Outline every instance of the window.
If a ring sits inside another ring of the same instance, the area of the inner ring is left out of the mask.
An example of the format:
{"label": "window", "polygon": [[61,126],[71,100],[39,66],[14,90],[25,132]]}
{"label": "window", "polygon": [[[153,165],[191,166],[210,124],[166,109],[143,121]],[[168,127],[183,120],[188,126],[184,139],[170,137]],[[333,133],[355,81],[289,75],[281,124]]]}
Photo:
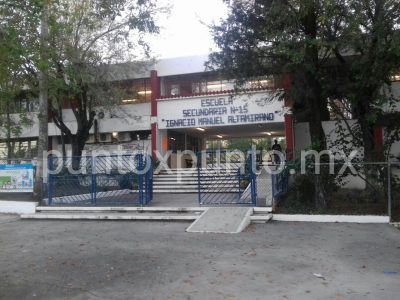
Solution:
{"label": "window", "polygon": [[204,81],[197,82],[193,82],[192,85],[192,92],[193,94],[206,93],[207,91],[207,83],[204,79]]}
{"label": "window", "polygon": [[152,101],[151,100],[151,87],[150,80],[148,79],[137,79],[139,80],[130,81],[123,84],[123,88],[125,89],[125,94],[124,94],[122,102],[125,104],[143,103]]}
{"label": "window", "polygon": [[[11,141],[11,158],[24,158],[29,159],[35,157],[37,154],[37,140],[35,139],[24,139],[16,140],[16,139]],[[7,145],[5,141],[0,141],[0,158],[8,157],[7,156],[8,150]]]}
{"label": "window", "polygon": [[391,78],[391,81],[395,82],[396,81],[400,81],[400,74],[395,74],[397,75],[393,75]]}
{"label": "window", "polygon": [[173,84],[171,85],[170,94],[172,96],[176,96],[180,95],[180,88],[179,84]]}
{"label": "window", "polygon": [[330,119],[333,120],[344,119],[342,118],[348,119],[352,119],[351,106],[351,105],[348,100],[344,99],[329,99],[328,97],[328,110],[330,114]]}
{"label": "window", "polygon": [[223,89],[223,85],[222,81],[211,81],[207,82],[207,92],[211,92],[222,91]]}
{"label": "window", "polygon": [[2,111],[6,112],[8,111],[11,113],[18,113],[33,112],[38,111],[38,105],[37,101],[24,98],[19,98],[21,99],[16,98],[14,102],[4,102],[0,103]]}
{"label": "window", "polygon": [[163,78],[162,85],[162,96],[170,97],[183,96],[190,96],[200,94],[215,92],[220,92],[234,89],[234,82],[226,80],[219,80],[216,74],[206,73],[207,74],[202,73],[198,74],[193,74],[174,76]]}

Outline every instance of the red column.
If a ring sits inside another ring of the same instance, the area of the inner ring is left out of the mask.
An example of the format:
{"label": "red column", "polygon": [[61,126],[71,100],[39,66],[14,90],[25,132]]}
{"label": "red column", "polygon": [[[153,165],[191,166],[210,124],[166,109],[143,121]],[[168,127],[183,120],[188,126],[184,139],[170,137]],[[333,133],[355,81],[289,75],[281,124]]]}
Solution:
{"label": "red column", "polygon": [[285,126],[286,146],[286,159],[289,161],[293,159],[294,149],[293,127],[293,116],[290,114],[285,114],[284,118]]}
{"label": "red column", "polygon": [[[286,137],[286,159],[289,161],[293,159],[294,155],[294,143],[293,120],[293,115],[287,112],[284,116],[285,135]],[[291,106],[290,100],[288,96],[290,89],[291,83],[290,76],[291,75],[287,74],[283,76],[282,83],[282,88],[284,89],[286,96],[285,95],[284,106],[284,110],[288,110]]]}
{"label": "red column", "polygon": [[52,141],[52,137],[50,135],[48,138],[48,151],[54,150],[53,149],[52,143],[53,145]]}
{"label": "red column", "polygon": [[157,150],[157,123],[153,123],[154,119],[153,117],[157,117],[157,100],[160,96],[160,81],[158,77],[157,72],[156,70],[152,70],[150,75],[151,87],[151,119],[151,133],[152,139],[151,143],[152,147],[152,158],[155,159],[156,157],[155,151]]}

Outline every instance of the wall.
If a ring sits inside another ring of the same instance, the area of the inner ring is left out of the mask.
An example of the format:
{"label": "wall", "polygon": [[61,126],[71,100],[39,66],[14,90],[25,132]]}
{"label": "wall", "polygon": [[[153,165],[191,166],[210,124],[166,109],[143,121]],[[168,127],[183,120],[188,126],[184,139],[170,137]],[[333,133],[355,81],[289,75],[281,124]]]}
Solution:
{"label": "wall", "polygon": [[[346,128],[344,121],[326,121],[322,123],[323,130],[326,136],[327,144],[327,149],[331,150],[336,154],[336,158],[339,158],[340,156],[337,152],[344,149],[339,145],[341,144],[337,145],[334,143],[339,139],[340,135],[337,128],[342,127],[344,132],[346,136],[349,132]],[[300,158],[301,150],[307,150],[311,145],[311,139],[309,127],[309,123],[295,123],[294,127],[295,135],[295,148],[296,158]],[[343,183],[342,187],[348,189],[358,189],[363,190],[366,186],[365,181],[360,178],[361,177],[349,175],[342,179]],[[345,138],[347,144],[346,148],[350,150],[358,150],[359,154],[356,158],[361,159],[363,155],[363,148],[356,148],[351,142],[352,139],[350,135]],[[357,124],[355,120],[348,120],[349,126],[353,126]]]}
{"label": "wall", "polygon": [[[136,151],[143,150],[151,156],[151,140],[142,140],[140,141],[122,142],[111,144],[105,144],[101,143],[97,144],[86,144],[84,150],[87,152],[86,155],[90,155],[90,152],[95,151],[104,151],[108,152],[112,154],[116,154],[120,152],[124,153],[125,152],[127,153]],[[53,150],[58,150],[56,151],[62,152],[62,145],[57,143],[57,137],[53,137],[52,142]],[[67,155],[72,152],[71,144],[66,144],[65,146]]]}
{"label": "wall", "polygon": [[99,132],[116,132],[131,131],[150,130],[151,128],[150,122],[151,108],[151,103],[141,103],[143,104],[124,105],[118,107],[110,116],[110,112],[104,111],[105,117],[98,121],[99,128]]}
{"label": "wall", "polygon": [[157,71],[159,77],[165,76],[178,75],[196,73],[205,72],[205,63],[208,59],[208,55],[196,55],[192,56],[173,58],[169,58],[160,60],[156,63],[155,68]]}
{"label": "wall", "polygon": [[[363,148],[361,147],[356,149],[352,142],[352,138],[346,125],[345,121],[325,121],[321,123],[326,136],[327,148],[331,150],[334,154],[341,150],[345,150],[339,145],[335,145],[335,143],[340,137],[339,128],[342,127],[346,147],[351,150],[356,150],[360,153],[359,157],[363,157]],[[301,150],[307,149],[311,147],[311,138],[309,124],[310,123],[304,122],[300,123],[294,123],[295,139],[295,147],[296,157],[300,157]],[[347,120],[350,127],[356,126],[357,120]]]}
{"label": "wall", "polygon": [[[345,152],[350,151],[357,150],[359,154],[357,157],[358,159],[362,159],[364,151],[362,147],[357,147],[352,143],[353,139],[347,126],[354,128],[357,124],[357,120],[347,120],[347,125],[345,121],[326,121],[322,122],[322,126],[324,130],[326,136],[327,148],[337,155],[338,159],[340,156],[339,151],[343,151]],[[336,141],[343,139],[343,142],[337,144]],[[342,132],[343,134],[339,133]]]}
{"label": "wall", "polygon": [[[150,122],[151,108],[150,103],[142,103],[140,104],[135,104],[123,105],[113,108],[111,114],[109,110],[99,108],[98,111],[104,111],[104,118],[98,120],[99,128],[99,133],[119,132],[130,131],[151,130]],[[36,113],[30,113],[29,118],[33,121],[32,125],[24,128],[23,129],[19,137],[38,137],[38,119]],[[71,109],[63,109],[63,120],[73,133],[75,133],[77,128],[76,124],[76,120]],[[56,127],[54,123],[49,123],[48,128],[49,132],[49,136],[57,136],[61,135],[60,130]],[[12,116],[18,121],[19,116],[16,114]],[[0,132],[0,137],[5,138],[4,132]],[[95,132],[93,126],[90,132],[91,133]]]}
{"label": "wall", "polygon": [[151,140],[142,140],[140,141],[134,141],[125,143],[113,144],[89,144],[85,145],[85,149],[88,153],[88,154],[93,151],[105,151],[109,152],[113,154],[124,153],[129,153],[137,151],[142,151],[144,150],[147,154],[151,155]]}

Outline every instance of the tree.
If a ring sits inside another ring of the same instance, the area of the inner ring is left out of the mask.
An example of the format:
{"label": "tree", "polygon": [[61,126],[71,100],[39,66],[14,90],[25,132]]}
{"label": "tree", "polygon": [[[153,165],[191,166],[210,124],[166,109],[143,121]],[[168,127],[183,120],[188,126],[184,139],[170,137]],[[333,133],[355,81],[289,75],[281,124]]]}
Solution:
{"label": "tree", "polygon": [[48,43],[49,29],[49,13],[51,2],[51,0],[43,0],[41,4],[39,42],[40,40],[39,51],[37,55],[38,61],[37,68],[39,95],[39,105],[38,119],[39,123],[38,138],[38,152],[36,166],[34,193],[37,199],[41,199],[43,192],[42,178],[45,178],[44,167],[47,162],[43,160],[48,156],[43,155],[48,152],[48,82],[48,57],[50,46]]}
{"label": "tree", "polygon": [[26,110],[19,105],[15,100],[19,97],[26,97],[28,93],[23,88],[28,82],[28,77],[25,71],[24,65],[27,52],[26,47],[27,38],[21,34],[29,28],[22,15],[20,9],[25,3],[21,3],[15,7],[9,4],[0,2],[0,14],[2,17],[0,23],[0,132],[5,138],[7,149],[7,158],[15,158],[15,138],[19,136],[24,126],[31,125],[31,120]]}
{"label": "tree", "polygon": [[293,109],[296,120],[309,122],[313,145],[320,149],[324,146],[324,135],[320,121],[329,120],[329,110],[337,101],[341,102],[339,109],[349,106],[349,113],[358,120],[360,130],[353,132],[354,138],[364,146],[366,160],[372,160],[374,147],[373,130],[379,124],[393,125],[397,115],[388,118],[387,107],[398,101],[383,91],[384,85],[390,85],[390,77],[400,69],[399,48],[399,2],[395,0],[340,0],[336,1],[310,0],[301,1],[295,0],[278,1],[274,0],[249,0],[247,1],[226,1],[230,10],[228,17],[222,24],[211,28],[216,43],[222,51],[211,55],[209,64],[232,78],[236,77],[245,78],[267,74],[280,74],[289,73],[292,80],[292,87],[290,97],[293,101]]}
{"label": "tree", "polygon": [[[119,103],[122,95],[111,84],[110,69],[115,64],[150,57],[150,50],[145,40],[147,34],[153,34],[159,32],[154,20],[158,13],[167,11],[156,6],[156,1],[135,0],[44,0],[0,1],[3,16],[12,16],[4,19],[6,24],[15,30],[19,47],[25,49],[24,53],[20,54],[19,67],[23,67],[25,74],[30,75],[29,87],[33,91],[40,92],[40,99],[44,100],[48,93],[48,105],[43,100],[39,117],[42,130],[40,146],[47,151],[47,123],[46,119],[49,111],[55,124],[72,143],[72,156],[80,156],[94,121],[97,108],[111,106]],[[76,120],[76,125],[66,124],[62,117],[62,110],[70,108],[73,112]],[[22,31],[19,25],[24,23],[26,30]]]}
{"label": "tree", "polygon": [[334,1],[329,1],[329,10],[323,9],[318,1],[309,0],[301,1],[252,1],[226,1],[229,8],[228,18],[219,25],[214,25],[211,29],[216,43],[221,51],[210,56],[209,66],[222,72],[230,78],[239,78],[243,81],[249,78],[269,74],[281,74],[290,73],[292,82],[291,97],[294,103],[293,108],[297,120],[310,122],[311,137],[314,145],[318,148],[324,148],[324,134],[321,122],[329,119],[327,101],[322,87],[324,69],[328,56],[320,56],[325,44],[329,42],[323,36],[324,28],[334,26],[334,21],[327,22],[332,13],[336,9]]}
{"label": "tree", "polygon": [[[336,87],[336,96],[342,103],[346,102],[350,104],[349,111],[358,122],[358,127],[352,133],[355,140],[360,145],[364,147],[364,158],[368,161],[381,159],[380,153],[376,153],[376,147],[374,139],[374,128],[381,126],[387,127],[389,135],[386,141],[393,142],[389,136],[400,128],[399,113],[395,107],[399,100],[391,91],[391,77],[399,72],[400,68],[400,2],[395,0],[370,0],[368,1],[349,1],[347,9],[351,13],[342,29],[342,35],[337,38],[333,52],[338,63],[342,79],[340,88]],[[350,58],[344,55],[347,48],[353,52]]]}
{"label": "tree", "polygon": [[[18,71],[8,69],[3,73],[14,77],[0,78],[2,84],[11,82],[15,88],[21,90],[26,83],[32,92],[36,92],[39,97],[39,132],[37,168],[35,186],[35,194],[40,195],[43,164],[42,153],[48,149],[47,144],[48,138],[47,129],[49,112],[51,112],[54,123],[72,142],[72,155],[79,158],[73,161],[73,169],[79,168],[81,154],[96,114],[96,107],[115,105],[120,98],[117,93],[113,92],[109,84],[110,79],[108,75],[109,67],[113,63],[129,61],[136,55],[148,56],[150,50],[144,40],[146,33],[156,33],[158,29],[154,22],[154,18],[159,10],[156,6],[156,1],[98,0],[0,0],[1,19],[0,24],[10,30],[15,38],[5,40],[4,47],[14,48],[10,53],[14,56],[11,60]],[[62,116],[62,108],[71,108],[76,118],[76,126],[64,123]],[[10,130],[14,128],[9,117],[7,125]],[[6,98],[12,103],[14,97],[9,93]],[[21,81],[26,76],[29,80]]]}
{"label": "tree", "polygon": [[[110,69],[114,63],[130,61],[139,56],[149,57],[149,49],[144,40],[145,34],[158,33],[158,28],[154,21],[155,14],[160,11],[156,6],[155,2],[142,0],[134,1],[122,0],[114,1],[82,1],[60,0],[52,4],[49,16],[49,42],[52,46],[49,55],[49,65],[48,70],[50,107],[54,123],[71,142],[73,156],[80,157],[85,144],[95,120],[96,110],[100,107],[115,105],[121,101],[121,95],[110,83]],[[71,108],[76,120],[76,128],[72,128],[65,123],[62,117],[62,108]]]}

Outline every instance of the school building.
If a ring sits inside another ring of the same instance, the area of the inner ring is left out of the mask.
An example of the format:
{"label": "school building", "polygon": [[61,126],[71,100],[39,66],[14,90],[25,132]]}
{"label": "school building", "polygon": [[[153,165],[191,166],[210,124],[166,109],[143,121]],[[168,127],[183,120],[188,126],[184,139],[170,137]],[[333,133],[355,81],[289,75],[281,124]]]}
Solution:
{"label": "school building", "polygon": [[[208,59],[207,55],[164,59],[138,68],[134,63],[112,66],[112,81],[131,92],[129,97],[124,98],[121,105],[108,109],[97,108],[97,116],[85,149],[89,153],[95,150],[107,150],[113,152],[143,150],[153,154],[157,150],[164,154],[168,151],[174,151],[169,162],[173,168],[177,165],[175,154],[178,150],[190,150],[195,151],[204,150],[211,145],[223,145],[225,141],[235,138],[264,138],[284,140],[286,157],[289,160],[301,150],[310,146],[311,142],[308,123],[298,123],[292,118],[290,99],[282,99],[283,92],[290,88],[290,78],[283,76],[268,76],[244,83],[240,91],[235,91],[235,82],[220,78],[218,73],[205,70],[205,63]],[[33,116],[33,125],[25,127],[15,142],[22,152],[28,157],[35,147],[38,134],[38,123],[34,113],[35,107],[26,102],[20,102]],[[61,132],[50,119],[49,124],[49,149],[61,150]],[[324,122],[323,127],[328,137],[328,142],[335,140],[337,122],[332,115],[332,121]],[[75,117],[70,109],[64,109],[63,114],[64,123],[73,131],[76,126]],[[395,94],[400,95],[400,78],[394,77],[393,90]],[[383,128],[377,128],[375,133],[378,144],[383,142]],[[400,156],[400,147],[396,144],[392,149],[393,157]],[[4,156],[5,142],[0,144]],[[67,151],[71,148],[66,139],[65,143]],[[185,167],[185,161],[180,164]]]}

